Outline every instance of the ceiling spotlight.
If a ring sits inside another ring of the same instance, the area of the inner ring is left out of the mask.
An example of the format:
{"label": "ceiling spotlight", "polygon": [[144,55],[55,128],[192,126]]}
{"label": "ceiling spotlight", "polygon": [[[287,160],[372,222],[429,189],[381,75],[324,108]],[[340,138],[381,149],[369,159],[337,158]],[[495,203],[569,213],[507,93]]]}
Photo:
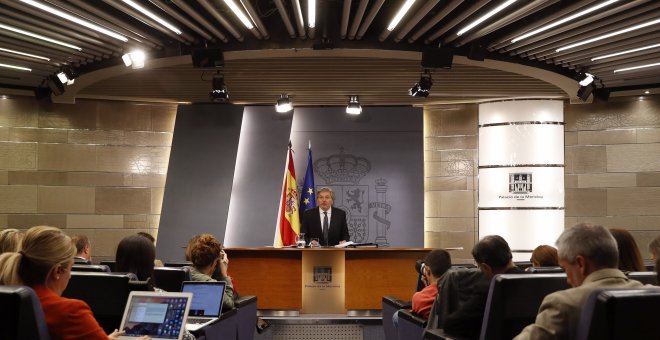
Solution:
{"label": "ceiling spotlight", "polygon": [[132,67],[132,69],[140,69],[144,67],[145,66],[145,62],[146,56],[144,52],[140,50],[137,50],[130,52],[123,55],[122,58],[126,67]]}
{"label": "ceiling spotlight", "polygon": [[592,93],[594,90],[594,84],[593,82],[585,86],[581,86],[578,90],[577,95],[582,101],[586,101]]}
{"label": "ceiling spotlight", "polygon": [[415,97],[422,97],[426,98],[429,94],[433,83],[432,80],[431,74],[429,70],[425,70],[421,76],[419,82],[413,85],[409,90],[409,95]]}
{"label": "ceiling spotlight", "polygon": [[69,80],[67,76],[64,72],[59,72],[55,75],[57,75],[57,77],[62,84],[66,84]]}
{"label": "ceiling spotlight", "polygon": [[229,95],[227,87],[224,82],[224,75],[218,73],[213,76],[212,85],[212,89],[209,94],[210,100],[214,102],[225,102],[229,99]]}
{"label": "ceiling spotlight", "polygon": [[362,108],[359,102],[359,96],[355,95],[350,95],[348,104],[346,108],[346,113],[349,114],[353,115],[357,115],[361,114],[362,110]]}
{"label": "ceiling spotlight", "polygon": [[276,110],[276,112],[281,113],[283,113],[290,112],[293,108],[292,104],[288,95],[286,94],[281,94],[275,106]]}
{"label": "ceiling spotlight", "polygon": [[578,76],[579,85],[582,86],[586,86],[592,83],[593,83],[595,77],[592,74],[588,73],[579,73]]}

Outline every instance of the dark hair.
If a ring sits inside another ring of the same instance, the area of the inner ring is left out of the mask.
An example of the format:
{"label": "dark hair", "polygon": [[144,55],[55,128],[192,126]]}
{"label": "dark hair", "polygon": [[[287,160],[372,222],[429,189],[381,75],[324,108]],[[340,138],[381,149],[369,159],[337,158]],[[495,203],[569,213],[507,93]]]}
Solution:
{"label": "dark hair", "polygon": [[424,260],[425,265],[429,267],[434,277],[439,278],[451,267],[451,259],[450,254],[446,251],[442,249],[435,249],[427,254]]}
{"label": "dark hair", "polygon": [[641,254],[635,240],[629,232],[623,229],[611,228],[610,232],[616,241],[618,250],[619,257],[618,266],[621,271],[646,271]]}
{"label": "dark hair", "polygon": [[486,264],[493,268],[505,268],[512,259],[512,254],[508,244],[500,235],[490,235],[485,237],[476,244],[472,250],[472,255],[476,262]]}
{"label": "dark hair", "polygon": [[218,240],[211,234],[202,234],[193,237],[187,249],[187,255],[189,255],[190,260],[195,268],[200,269],[207,267],[219,258],[222,250],[222,246]]}
{"label": "dark hair", "polygon": [[74,242],[76,248],[77,254],[79,254],[83,252],[85,247],[89,245],[90,245],[90,243],[88,237],[84,235],[76,235],[72,237],[72,241]]}
{"label": "dark hair", "polygon": [[543,267],[550,266],[559,266],[558,259],[558,253],[557,249],[551,246],[547,245],[541,245],[536,247],[533,252],[530,260],[533,264],[538,262],[538,265]]}
{"label": "dark hair", "polygon": [[154,236],[146,232],[138,232],[137,235],[144,237],[151,241],[153,243],[155,243],[155,239]]}
{"label": "dark hair", "polygon": [[120,272],[128,272],[136,274],[139,281],[145,281],[153,276],[155,255],[155,247],[153,243],[145,237],[136,234],[128,236],[121,240],[117,247],[116,258],[115,271]]}

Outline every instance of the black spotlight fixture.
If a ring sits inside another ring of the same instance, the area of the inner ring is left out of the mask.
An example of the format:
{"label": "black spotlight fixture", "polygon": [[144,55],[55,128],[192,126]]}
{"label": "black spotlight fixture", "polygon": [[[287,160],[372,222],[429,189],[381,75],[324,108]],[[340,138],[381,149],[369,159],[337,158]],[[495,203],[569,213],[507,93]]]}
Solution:
{"label": "black spotlight fixture", "polygon": [[582,101],[586,101],[589,97],[594,91],[595,87],[595,83],[596,77],[592,74],[585,72],[579,72],[575,78],[578,82],[579,86],[580,86],[578,90],[577,95]]}
{"label": "black spotlight fixture", "polygon": [[213,76],[212,83],[212,88],[209,94],[210,100],[214,102],[226,102],[229,98],[229,93],[227,87],[224,82],[224,75],[218,73]]}
{"label": "black spotlight fixture", "polygon": [[64,85],[61,81],[59,77],[56,75],[51,75],[47,78],[46,83],[51,92],[56,96],[58,96],[64,93],[65,92]]}
{"label": "black spotlight fixture", "polygon": [[429,94],[433,83],[430,71],[426,69],[421,76],[419,82],[413,85],[409,90],[409,95],[415,97],[421,97],[426,98]]}

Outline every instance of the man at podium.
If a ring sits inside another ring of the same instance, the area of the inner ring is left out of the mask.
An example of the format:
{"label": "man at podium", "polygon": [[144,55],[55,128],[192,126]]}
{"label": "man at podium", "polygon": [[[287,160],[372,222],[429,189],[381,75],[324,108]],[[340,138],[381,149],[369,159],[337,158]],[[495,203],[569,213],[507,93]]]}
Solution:
{"label": "man at podium", "polygon": [[317,239],[321,246],[333,246],[350,240],[346,217],[346,213],[342,210],[332,206],[334,201],[334,192],[328,186],[318,189],[316,199],[318,206],[307,210],[303,213],[300,232],[305,234],[305,240],[307,244],[312,240]]}

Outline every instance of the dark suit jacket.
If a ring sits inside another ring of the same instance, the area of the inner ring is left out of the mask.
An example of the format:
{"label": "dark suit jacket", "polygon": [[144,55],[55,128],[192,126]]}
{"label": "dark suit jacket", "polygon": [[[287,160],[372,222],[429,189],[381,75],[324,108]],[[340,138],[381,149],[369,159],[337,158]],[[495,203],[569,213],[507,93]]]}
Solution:
{"label": "dark suit jacket", "polygon": [[331,215],[328,233],[328,238],[327,243],[323,236],[319,207],[315,207],[304,211],[301,222],[301,233],[305,233],[305,239],[308,244],[311,238],[318,238],[321,245],[324,246],[333,246],[338,244],[342,240],[349,241],[350,239],[346,218],[346,214],[343,210],[333,207],[331,209]]}

